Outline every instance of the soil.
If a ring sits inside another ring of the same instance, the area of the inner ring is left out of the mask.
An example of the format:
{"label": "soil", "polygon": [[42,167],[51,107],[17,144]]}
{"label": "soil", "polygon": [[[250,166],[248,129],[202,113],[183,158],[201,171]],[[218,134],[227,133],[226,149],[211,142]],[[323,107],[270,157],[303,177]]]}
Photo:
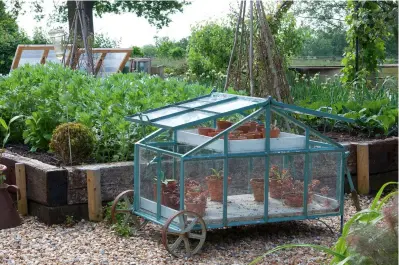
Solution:
{"label": "soil", "polygon": [[6,147],[7,150],[16,154],[26,157],[38,160],[44,163],[56,166],[61,166],[62,162],[59,158],[57,158],[55,154],[41,151],[31,152],[29,147],[27,145],[19,144],[8,144]]}
{"label": "soil", "polygon": [[[38,160],[45,163],[56,166],[60,166],[63,165],[62,161],[55,154],[41,151],[31,152],[27,145],[19,144],[8,144],[6,147],[7,150],[22,156]],[[347,132],[320,132],[324,135],[336,141],[341,142],[353,142],[370,141],[383,139],[390,138],[382,135],[377,137],[369,137],[366,135],[359,134],[355,135],[350,134]]]}

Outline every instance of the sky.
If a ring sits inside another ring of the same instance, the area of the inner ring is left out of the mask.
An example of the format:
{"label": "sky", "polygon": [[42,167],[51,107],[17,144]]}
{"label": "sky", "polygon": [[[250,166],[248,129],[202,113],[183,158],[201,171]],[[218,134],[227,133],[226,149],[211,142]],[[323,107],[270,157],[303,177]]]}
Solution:
{"label": "sky", "polygon": [[[146,44],[154,44],[154,36],[160,37],[167,36],[175,41],[190,35],[190,28],[197,23],[212,19],[223,19],[229,12],[231,4],[238,7],[237,0],[192,0],[192,4],[185,7],[183,13],[178,13],[171,16],[172,21],[169,26],[158,30],[149,24],[146,19],[137,17],[134,13],[127,13],[118,15],[114,14],[106,14],[101,17],[94,17],[94,33],[104,33],[110,38],[121,41],[120,47],[142,46]],[[34,13],[25,12],[26,14],[19,17],[17,21],[20,28],[22,28],[28,35],[32,36],[35,27],[42,27],[45,32],[51,31],[51,27],[47,27],[48,15],[42,21],[38,22],[34,20]],[[44,11],[47,15],[53,12],[53,0],[43,0],[44,4]],[[67,30],[66,24],[63,29]]]}

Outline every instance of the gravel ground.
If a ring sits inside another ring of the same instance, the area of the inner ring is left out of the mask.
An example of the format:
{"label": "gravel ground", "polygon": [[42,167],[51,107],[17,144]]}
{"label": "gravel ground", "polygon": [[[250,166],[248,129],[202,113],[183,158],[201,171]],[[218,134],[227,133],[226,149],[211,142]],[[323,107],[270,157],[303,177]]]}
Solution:
{"label": "gravel ground", "polygon": [[[0,264],[158,264],[247,264],[258,256],[278,245],[292,243],[308,243],[332,246],[338,237],[340,221],[338,217],[324,218],[323,220],[334,229],[334,234],[322,223],[315,220],[277,223],[272,224],[212,230],[208,232],[206,241],[201,253],[189,259],[177,259],[172,257],[159,242],[160,236],[160,226],[149,224],[139,235],[129,238],[123,238],[115,235],[105,223],[95,223],[82,221],[70,228],[63,225],[46,226],[32,217],[23,218],[23,225],[19,227],[0,231]],[[276,252],[264,259],[263,264],[320,264],[327,263],[328,258],[325,254],[309,248],[298,248]],[[355,209],[352,205],[350,199],[346,196],[345,207],[345,221],[355,213]],[[360,201],[363,209],[371,203],[372,197],[361,197]]]}

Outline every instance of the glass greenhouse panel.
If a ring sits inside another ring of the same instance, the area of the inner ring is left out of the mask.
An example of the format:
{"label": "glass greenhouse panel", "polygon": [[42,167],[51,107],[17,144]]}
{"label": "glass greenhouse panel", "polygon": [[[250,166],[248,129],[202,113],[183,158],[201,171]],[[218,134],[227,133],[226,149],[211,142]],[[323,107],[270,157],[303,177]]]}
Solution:
{"label": "glass greenhouse panel", "polygon": [[268,214],[269,218],[277,218],[303,215],[304,211],[304,198],[305,172],[305,155],[301,154],[294,155],[290,153],[289,155],[271,156],[269,162],[269,201]]}
{"label": "glass greenhouse panel", "polygon": [[158,160],[159,158],[157,152],[143,148],[140,148],[139,153],[140,154],[139,161],[140,161],[139,168],[139,183],[135,183],[135,187],[137,184],[139,187],[139,193],[141,198],[144,198],[149,200],[156,201],[156,190],[154,193],[154,179],[157,175],[158,165]]}
{"label": "glass greenhouse panel", "polygon": [[[213,160],[205,160],[185,161],[184,164],[185,188],[185,210],[190,210],[199,213],[203,218],[207,225],[211,224],[218,225],[223,223],[223,204],[221,201],[223,197],[223,169],[224,161],[215,159]],[[202,194],[205,196],[198,196]]]}
{"label": "glass greenhouse panel", "polygon": [[32,64],[30,65],[38,64],[40,63],[44,50],[23,50],[19,63],[19,66],[23,66],[25,64]]}
{"label": "glass greenhouse panel", "polygon": [[264,219],[264,198],[265,194],[264,189],[265,165],[265,157],[251,157],[249,158],[230,158],[228,163],[229,165],[229,179],[227,205],[227,217],[229,223],[246,222],[258,221]]}
{"label": "glass greenhouse panel", "polygon": [[203,119],[213,116],[213,115],[214,114],[201,111],[192,111],[187,113],[179,114],[177,115],[169,118],[161,119],[155,122],[155,124],[157,124],[170,127],[175,127],[183,125],[197,121]]}
{"label": "glass greenhouse panel", "polygon": [[339,212],[340,202],[341,184],[340,177],[342,170],[342,152],[327,152],[325,153],[314,153],[310,155],[310,161],[309,165],[311,169],[310,171],[308,195],[311,200],[313,200],[313,205],[317,205],[320,207],[308,207],[308,214],[313,215]]}

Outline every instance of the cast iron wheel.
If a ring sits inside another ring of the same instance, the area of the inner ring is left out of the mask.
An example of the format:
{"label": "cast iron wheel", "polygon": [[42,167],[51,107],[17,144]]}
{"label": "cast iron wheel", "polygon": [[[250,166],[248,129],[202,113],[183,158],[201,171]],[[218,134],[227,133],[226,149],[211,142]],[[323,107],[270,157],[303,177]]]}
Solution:
{"label": "cast iron wheel", "polygon": [[148,220],[133,214],[133,206],[134,194],[133,190],[126,190],[118,195],[114,200],[111,209],[111,220],[113,224],[119,221],[125,226],[129,226],[131,230],[132,234],[134,234],[141,229],[145,227],[148,222]]}
{"label": "cast iron wheel", "polygon": [[201,216],[196,213],[189,211],[179,211],[176,215],[172,216],[168,219],[163,227],[162,232],[162,242],[165,246],[166,250],[174,256],[180,258],[185,257],[189,257],[199,252],[203,245],[205,241],[206,237],[206,225],[204,221]]}

